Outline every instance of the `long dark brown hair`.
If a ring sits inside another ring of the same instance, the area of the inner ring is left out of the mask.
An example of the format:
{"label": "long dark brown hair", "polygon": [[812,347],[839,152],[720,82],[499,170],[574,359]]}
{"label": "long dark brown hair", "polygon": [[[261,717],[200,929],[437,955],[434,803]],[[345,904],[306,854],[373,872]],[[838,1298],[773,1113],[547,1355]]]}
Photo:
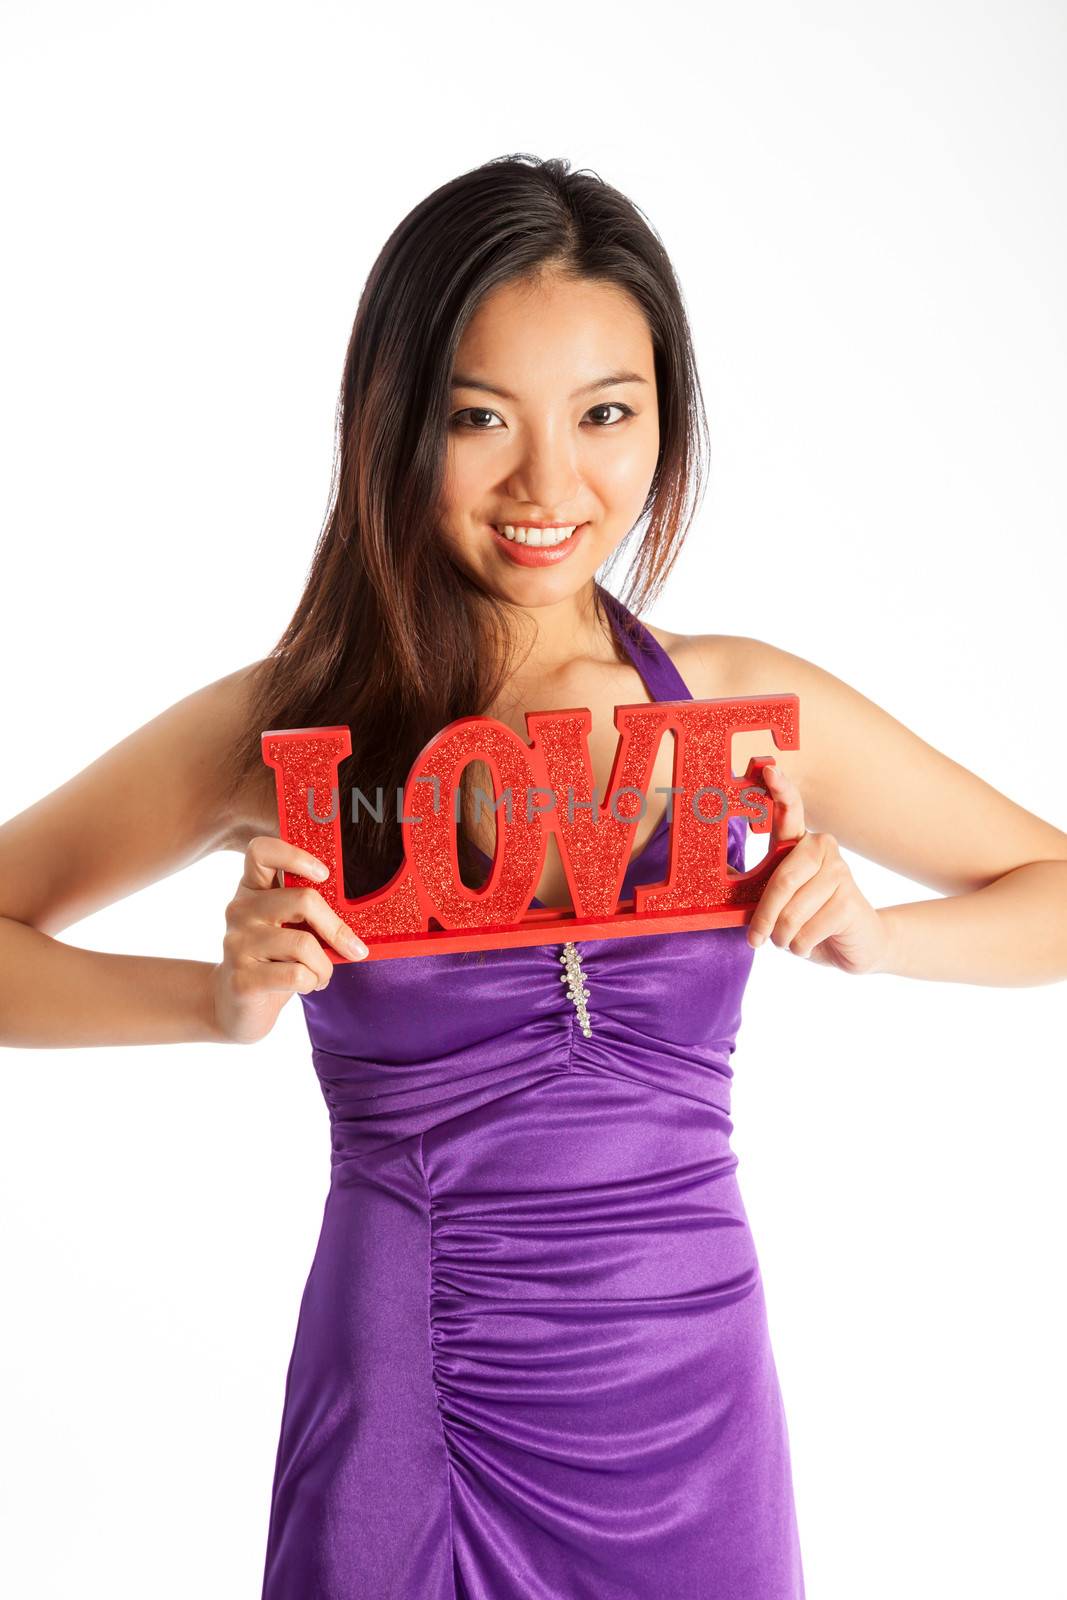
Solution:
{"label": "long dark brown hair", "polygon": [[[645,314],[653,341],[660,428],[659,457],[642,514],[601,572],[609,571],[642,530],[623,605],[637,614],[655,599],[677,556],[703,492],[707,428],[684,300],[665,249],[638,206],[591,171],[570,171],[567,160],[511,155],[488,161],[436,189],[404,218],[384,245],[365,283],[348,343],[338,404],[330,504],[298,605],[282,636],[252,674],[248,736],[232,754],[235,790],[262,762],[260,735],[268,729],[348,725],[353,753],[340,764],[338,779],[345,891],[350,898],[386,884],[403,860],[397,801],[416,757],[434,735],[458,717],[486,714],[513,669],[517,640],[512,612],[453,561],[436,525],[447,455],[450,386],[455,355],[465,327],[489,290],[551,270],[626,289]],[[477,886],[485,877],[461,824],[457,844],[463,881]],[[471,816],[472,765],[460,784],[462,816]],[[383,817],[351,802],[354,786],[374,805],[381,790]],[[594,615],[605,624],[599,577],[594,584]]]}

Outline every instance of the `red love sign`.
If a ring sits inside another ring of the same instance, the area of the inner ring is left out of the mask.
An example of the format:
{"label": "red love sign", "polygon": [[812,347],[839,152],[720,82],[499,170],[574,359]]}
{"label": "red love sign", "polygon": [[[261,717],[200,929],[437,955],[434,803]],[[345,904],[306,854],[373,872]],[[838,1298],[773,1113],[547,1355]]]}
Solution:
{"label": "red love sign", "polygon": [[[768,833],[771,821],[770,798],[757,782],[768,757],[753,759],[740,780],[730,770],[731,737],[737,731],[767,731],[779,749],[798,749],[798,696],[785,695],[627,704],[614,708],[614,724],[620,735],[604,808],[595,799],[587,745],[592,720],[588,708],[526,713],[529,744],[494,718],[464,717],[439,731],[416,758],[405,786],[400,820],[406,861],[381,890],[349,900],[344,898],[337,768],[351,752],[351,732],[345,726],[268,731],[261,734],[263,761],[275,771],[281,837],[321,859],[331,871],[325,883],[283,873],[283,886],[311,885],[369,948],[364,960],[738,925],[748,921],[766,881],[793,842],[780,842],[750,873],[727,873],[728,817],[745,815],[753,832]],[[669,872],[662,883],[635,886],[633,898],[618,903],[633,840],[662,736],[669,728],[676,735],[674,782],[671,787]],[[487,883],[475,890],[460,880],[455,826],[459,779],[471,760],[483,762],[493,774],[498,822],[496,853]],[[531,907],[547,848],[547,827],[554,829],[574,908]],[[515,817],[514,795],[523,796],[520,816]],[[334,963],[347,959],[323,944]]]}

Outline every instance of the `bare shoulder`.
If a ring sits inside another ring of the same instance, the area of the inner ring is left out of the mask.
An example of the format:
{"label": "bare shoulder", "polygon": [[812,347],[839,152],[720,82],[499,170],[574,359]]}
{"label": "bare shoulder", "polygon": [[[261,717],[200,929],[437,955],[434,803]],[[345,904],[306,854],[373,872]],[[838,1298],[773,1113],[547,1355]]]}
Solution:
{"label": "bare shoulder", "polygon": [[244,849],[249,822],[270,818],[275,784],[274,772],[263,764],[254,766],[234,790],[229,783],[230,761],[238,745],[246,740],[250,731],[251,695],[262,660],[253,661],[201,687],[171,707],[147,727],[157,730],[170,748],[180,739],[189,748],[191,780],[217,826],[209,849]]}
{"label": "bare shoulder", "polygon": [[[216,848],[244,851],[251,839],[261,834],[277,834],[278,828],[275,772],[264,763],[254,764],[227,800],[225,829]],[[264,664],[261,659],[237,670],[210,686],[215,700],[215,722],[211,737],[217,756],[221,761],[229,749],[248,737],[251,713],[250,700],[258,671]]]}
{"label": "bare shoulder", "polygon": [[799,749],[779,752],[769,731],[734,735],[731,765],[736,776],[743,776],[752,757],[768,755],[800,788],[808,829],[828,832],[843,846],[945,894],[967,893],[1028,862],[1067,859],[1067,833],[1014,801],[930,743],[853,685],[813,661],[753,637],[707,635],[673,639],[671,654],[695,698],[797,695]]}
{"label": "bare shoulder", "polygon": [[[820,717],[830,685],[840,682],[816,664],[756,637],[717,634],[695,635],[672,635],[659,636],[694,698],[707,699],[793,694],[799,698],[802,731],[811,716]],[[770,732],[753,732],[734,735],[732,765],[736,775],[743,775],[751,758],[773,755],[777,764],[802,787],[810,784],[811,773],[806,770],[804,741],[798,751],[779,751]]]}
{"label": "bare shoulder", "polygon": [[743,636],[713,634],[686,635],[650,628],[675,665],[694,698],[733,698],[777,692],[793,692],[786,680],[810,664],[762,640]]}
{"label": "bare shoulder", "polygon": [[2,914],[52,934],[215,851],[234,846],[246,812],[256,806],[258,778],[235,796],[231,774],[234,745],[248,733],[248,690],[258,662],[198,688],[162,710],[64,782],[0,826],[0,881],[3,885]]}
{"label": "bare shoulder", "polygon": [[650,626],[650,630],[665,649],[695,698],[721,698],[749,691],[738,690],[734,685],[738,671],[743,669],[742,650],[736,647],[760,642],[727,635],[685,635]]}

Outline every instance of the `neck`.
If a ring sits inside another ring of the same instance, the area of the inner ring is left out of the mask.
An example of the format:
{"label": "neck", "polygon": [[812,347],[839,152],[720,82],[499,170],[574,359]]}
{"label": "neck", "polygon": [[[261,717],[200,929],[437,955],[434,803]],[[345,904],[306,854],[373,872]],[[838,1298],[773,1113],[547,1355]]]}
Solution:
{"label": "neck", "polygon": [[573,665],[578,659],[607,662],[618,660],[610,618],[602,621],[594,612],[594,584],[591,580],[581,591],[562,600],[537,607],[508,606],[517,624],[519,643],[519,668],[524,678],[539,677],[545,680]]}

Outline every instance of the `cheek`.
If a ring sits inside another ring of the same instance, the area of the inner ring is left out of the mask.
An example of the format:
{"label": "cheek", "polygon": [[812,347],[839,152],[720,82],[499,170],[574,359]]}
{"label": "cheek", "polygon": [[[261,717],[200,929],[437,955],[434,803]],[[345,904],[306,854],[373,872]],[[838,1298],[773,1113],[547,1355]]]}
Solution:
{"label": "cheek", "polygon": [[446,451],[438,503],[439,514],[443,516],[448,514],[455,505],[456,497],[456,466],[454,452],[450,445]]}
{"label": "cheek", "polygon": [[471,516],[479,503],[464,475],[461,464],[450,450],[450,457],[443,475],[437,510],[437,523],[438,535],[448,548],[453,558],[463,561],[473,546],[470,528]]}
{"label": "cheek", "polygon": [[654,437],[633,435],[627,441],[621,442],[617,450],[602,453],[590,467],[604,500],[619,505],[642,504],[646,498],[655,469],[658,453],[658,440]]}
{"label": "cheek", "polygon": [[462,448],[462,444],[453,437],[449,441],[442,487],[442,504],[453,517],[461,517],[478,508],[485,498],[484,467],[479,467],[476,453]]}

